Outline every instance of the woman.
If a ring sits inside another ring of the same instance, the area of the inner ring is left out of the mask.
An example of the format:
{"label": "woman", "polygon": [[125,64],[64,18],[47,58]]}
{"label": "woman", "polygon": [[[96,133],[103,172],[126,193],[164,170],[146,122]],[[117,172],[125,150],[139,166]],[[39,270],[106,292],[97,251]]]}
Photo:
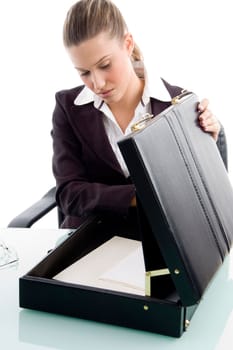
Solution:
{"label": "woman", "polygon": [[[126,24],[118,8],[110,0],[81,0],[74,5],[67,14],[64,26],[64,44],[73,64],[84,84],[69,90],[58,92],[56,96],[56,105],[53,117],[53,129],[52,133],[54,146],[53,169],[57,184],[57,202],[65,216],[62,226],[71,228],[79,226],[90,214],[103,214],[115,221],[118,226],[122,223],[131,226],[134,210],[130,209],[136,206],[134,185],[131,183],[128,171],[117,145],[119,139],[130,132],[132,124],[138,121],[147,112],[157,115],[170,105],[170,99],[181,92],[181,88],[172,86],[162,79],[158,79],[156,85],[150,86],[148,77],[144,68],[140,51],[134,42],[132,34],[128,32]],[[208,102],[205,98],[199,105],[200,115],[199,120],[200,126],[205,131],[211,134],[217,142],[220,130],[220,124],[208,108]]]}

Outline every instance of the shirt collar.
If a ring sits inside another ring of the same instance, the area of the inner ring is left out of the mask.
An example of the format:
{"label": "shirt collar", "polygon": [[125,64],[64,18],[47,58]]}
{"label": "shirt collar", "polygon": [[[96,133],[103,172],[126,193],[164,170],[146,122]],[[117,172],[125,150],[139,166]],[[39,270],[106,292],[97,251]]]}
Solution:
{"label": "shirt collar", "polygon": [[[170,95],[163,82],[161,78],[157,76],[157,77],[153,75],[153,78],[149,77],[148,78],[148,74],[145,70],[145,85],[141,101],[144,106],[148,104],[150,100],[151,97],[161,101],[169,102],[171,99]],[[84,86],[84,87],[77,97],[75,98],[74,103],[76,105],[84,105],[89,103],[94,102],[94,106],[99,109],[100,109],[102,105],[104,102],[101,98],[92,92],[88,87]]]}

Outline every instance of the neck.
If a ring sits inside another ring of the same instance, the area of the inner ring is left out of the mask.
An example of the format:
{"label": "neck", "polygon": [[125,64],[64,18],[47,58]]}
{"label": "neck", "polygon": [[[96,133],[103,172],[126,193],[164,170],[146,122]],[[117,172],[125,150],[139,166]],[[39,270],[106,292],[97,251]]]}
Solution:
{"label": "neck", "polygon": [[144,85],[144,80],[140,79],[135,75],[128,87],[127,91],[123,98],[121,100],[114,104],[109,105],[110,108],[115,118],[123,132],[124,132],[130,122],[134,116],[135,110],[141,99],[143,93]]}
{"label": "neck", "polygon": [[135,73],[132,78],[126,92],[121,102],[122,105],[127,108],[127,106],[130,106],[134,108],[134,110],[140,101],[142,96],[145,83],[143,79],[138,78],[138,77]]}

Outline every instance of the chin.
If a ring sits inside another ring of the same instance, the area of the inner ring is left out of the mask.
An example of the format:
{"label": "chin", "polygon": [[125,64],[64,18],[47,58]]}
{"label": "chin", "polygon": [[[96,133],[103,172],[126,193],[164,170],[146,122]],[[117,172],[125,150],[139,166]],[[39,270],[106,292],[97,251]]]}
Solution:
{"label": "chin", "polygon": [[119,102],[119,99],[114,96],[110,96],[108,97],[107,97],[103,99],[105,103],[110,104],[114,104]]}
{"label": "chin", "polygon": [[120,103],[123,98],[123,95],[116,94],[112,96],[109,96],[109,97],[105,99],[105,102],[109,104],[109,103],[114,104]]}

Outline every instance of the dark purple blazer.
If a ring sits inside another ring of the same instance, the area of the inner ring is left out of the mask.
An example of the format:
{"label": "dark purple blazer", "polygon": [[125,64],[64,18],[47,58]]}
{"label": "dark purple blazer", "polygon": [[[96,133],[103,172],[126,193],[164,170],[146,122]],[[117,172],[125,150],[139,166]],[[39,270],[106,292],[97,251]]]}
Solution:
{"label": "dark purple blazer", "polygon": [[[93,107],[92,103],[84,105],[78,106],[74,104],[74,100],[83,88],[83,85],[73,89],[61,91],[56,94],[56,104],[53,116],[53,128],[52,132],[54,153],[53,158],[53,170],[57,185],[56,199],[58,204],[65,216],[65,220],[62,227],[76,228],[89,214],[110,213],[126,216],[128,212],[130,203],[135,193],[134,187],[130,180],[125,177],[108,140],[104,127],[102,119],[102,112]],[[152,99],[152,113],[156,115],[166,108],[170,103]],[[181,89],[165,83],[172,97],[179,94]]]}
{"label": "dark purple blazer", "polygon": [[[135,194],[135,189],[133,184],[124,175],[108,140],[104,127],[102,117],[102,112],[93,107],[92,103],[78,106],[74,104],[74,100],[83,88],[83,85],[69,90],[61,91],[56,94],[56,104],[53,116],[53,127],[52,131],[54,155],[53,156],[53,170],[57,185],[56,198],[57,202],[65,217],[62,227],[73,228],[78,227],[90,214],[107,214],[109,213],[120,216],[127,217],[131,200]],[[157,115],[170,105],[170,102],[163,102],[151,98],[152,114]],[[165,80],[164,83],[172,98],[180,93],[181,88],[169,85]]]}

